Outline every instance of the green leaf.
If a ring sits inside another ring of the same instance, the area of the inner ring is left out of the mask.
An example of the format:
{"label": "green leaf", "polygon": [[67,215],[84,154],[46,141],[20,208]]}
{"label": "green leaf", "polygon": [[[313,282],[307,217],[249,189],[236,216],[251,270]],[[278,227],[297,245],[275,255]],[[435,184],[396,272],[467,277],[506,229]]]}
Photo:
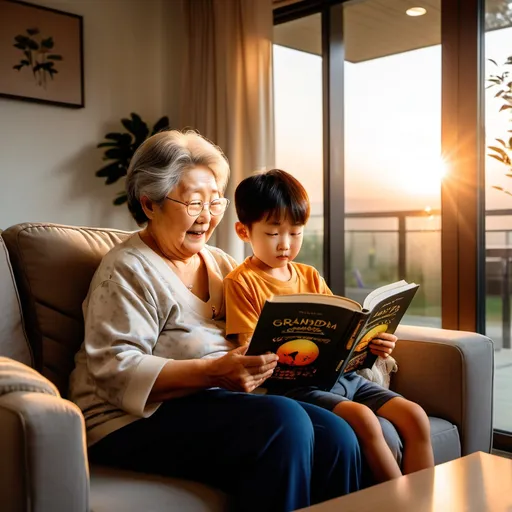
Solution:
{"label": "green leaf", "polygon": [[504,158],[508,158],[508,156],[506,152],[502,149],[498,147],[494,146],[489,146],[488,149],[492,150],[498,153],[504,157]]}
{"label": "green leaf", "polygon": [[121,205],[127,202],[127,197],[126,193],[122,192],[113,202],[114,205]]}
{"label": "green leaf", "polygon": [[494,158],[500,162],[505,164],[508,165],[507,162],[504,161],[500,156],[492,154],[488,154],[488,156]]}
{"label": "green leaf", "polygon": [[119,147],[114,147],[116,148],[112,148],[105,151],[105,158],[108,159],[128,160],[132,157],[132,153],[129,148]]}
{"label": "green leaf", "polygon": [[21,44],[26,44],[29,40],[30,39],[26,36],[22,35],[17,35],[19,36],[15,36],[14,40]]}
{"label": "green leaf", "polygon": [[25,45],[20,43],[17,43],[13,45],[15,47],[22,50],[25,50],[26,46]]}
{"label": "green leaf", "polygon": [[41,47],[48,49],[52,49],[54,46],[54,42],[52,37],[48,37],[48,38],[42,40],[41,43]]}
{"label": "green leaf", "polygon": [[123,119],[123,125],[134,135],[135,139],[133,142],[133,151],[135,151],[149,135],[149,129],[146,123],[142,121],[139,115],[135,113],[131,113],[131,120]]}
{"label": "green leaf", "polygon": [[124,173],[120,173],[114,174],[114,173],[107,177],[106,181],[105,182],[106,185],[109,185],[116,182],[125,175],[126,175],[126,169]]}
{"label": "green leaf", "polygon": [[124,118],[120,120],[125,129],[129,131],[129,132],[133,134],[133,130],[134,130],[131,119],[126,118]]}
{"label": "green leaf", "polygon": [[118,144],[115,142],[102,142],[104,143],[99,143],[97,146],[97,148],[108,147],[118,147]]}
{"label": "green leaf", "polygon": [[109,132],[111,133],[107,133],[105,136],[106,139],[116,140],[116,141],[121,139],[123,136],[123,134],[114,132]]}
{"label": "green leaf", "polygon": [[151,135],[153,135],[160,132],[161,131],[166,130],[170,128],[170,125],[169,120],[167,116],[164,116],[158,120],[155,124],[152,131]]}
{"label": "green leaf", "polygon": [[126,173],[126,169],[120,162],[116,161],[105,166],[96,172],[96,176],[101,177],[107,177],[113,174],[117,175],[118,174],[124,170],[124,173]]}
{"label": "green leaf", "polygon": [[39,48],[39,44],[35,41],[31,39],[27,39],[27,41],[26,45],[29,49],[34,50],[38,50]]}
{"label": "green leaf", "polygon": [[50,54],[52,55],[47,55],[47,57],[45,57],[49,60],[60,61],[64,60],[63,59],[61,55],[54,54]]}

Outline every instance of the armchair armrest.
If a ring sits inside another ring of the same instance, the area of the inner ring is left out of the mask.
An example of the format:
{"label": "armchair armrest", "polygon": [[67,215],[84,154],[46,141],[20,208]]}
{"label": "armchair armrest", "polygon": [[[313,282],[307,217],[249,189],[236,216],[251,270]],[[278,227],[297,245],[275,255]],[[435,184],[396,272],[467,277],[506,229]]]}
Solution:
{"label": "armchair armrest", "polygon": [[18,391],[0,395],[0,491],[2,512],[27,511],[35,512],[64,511],[85,512],[89,510],[89,478],[86,452],[84,423],[80,410],[72,403],[59,397],[37,392]]}
{"label": "armchair armrest", "polygon": [[474,333],[424,327],[400,326],[396,333],[399,339],[393,354],[398,363],[398,372],[392,376],[391,388],[405,397],[421,405],[429,415],[445,419],[457,426],[461,440],[462,456],[477,451],[490,452],[492,440],[494,356],[492,340],[482,335]]}

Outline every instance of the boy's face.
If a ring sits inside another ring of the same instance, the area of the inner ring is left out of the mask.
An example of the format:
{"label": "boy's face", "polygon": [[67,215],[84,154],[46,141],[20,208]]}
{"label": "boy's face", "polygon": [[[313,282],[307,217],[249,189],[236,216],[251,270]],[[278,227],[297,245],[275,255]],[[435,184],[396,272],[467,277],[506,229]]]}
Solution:
{"label": "boy's face", "polygon": [[287,218],[278,220],[274,219],[264,220],[254,223],[250,229],[237,221],[236,228],[237,233],[242,240],[250,243],[255,256],[265,264],[271,268],[276,268],[285,267],[289,261],[293,261],[299,252],[302,244],[304,226],[291,224]]}

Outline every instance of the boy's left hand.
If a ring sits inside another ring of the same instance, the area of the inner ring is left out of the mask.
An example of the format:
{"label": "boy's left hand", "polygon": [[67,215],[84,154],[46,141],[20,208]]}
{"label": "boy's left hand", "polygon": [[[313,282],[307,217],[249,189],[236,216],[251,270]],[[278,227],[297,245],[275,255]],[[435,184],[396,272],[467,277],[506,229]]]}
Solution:
{"label": "boy's left hand", "polygon": [[386,333],[382,333],[375,337],[370,344],[370,352],[382,358],[386,358],[390,356],[395,347],[398,338],[394,335]]}

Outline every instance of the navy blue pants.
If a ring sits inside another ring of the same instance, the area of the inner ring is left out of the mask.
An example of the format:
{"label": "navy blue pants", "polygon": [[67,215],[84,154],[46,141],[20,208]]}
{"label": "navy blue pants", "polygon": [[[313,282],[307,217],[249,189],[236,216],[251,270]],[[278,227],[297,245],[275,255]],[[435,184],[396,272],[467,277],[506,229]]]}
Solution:
{"label": "navy blue pants", "polygon": [[360,450],[355,434],[344,420],[321,408],[284,397],[246,394],[214,389],[166,402],[149,418],[138,420],[108,435],[90,449],[90,459],[95,462],[140,471],[199,481],[223,490],[232,497],[234,511],[291,511],[358,490],[361,486],[362,475]]}

